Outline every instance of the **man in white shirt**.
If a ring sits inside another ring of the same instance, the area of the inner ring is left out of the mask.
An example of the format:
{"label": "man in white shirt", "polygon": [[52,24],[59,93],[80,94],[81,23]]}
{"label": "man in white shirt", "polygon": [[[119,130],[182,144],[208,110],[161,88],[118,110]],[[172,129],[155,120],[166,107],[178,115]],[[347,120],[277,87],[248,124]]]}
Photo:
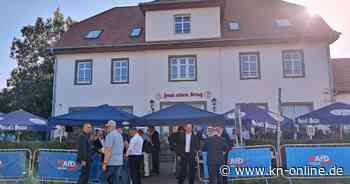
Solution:
{"label": "man in white shirt", "polygon": [[187,176],[189,183],[190,184],[194,184],[195,174],[195,165],[196,165],[195,161],[196,153],[198,152],[200,144],[199,142],[199,138],[195,135],[194,135],[192,130],[193,128],[192,124],[188,123],[185,128],[185,132],[181,134],[176,142],[176,154],[178,155],[180,162],[180,173],[178,179],[178,184],[183,184]]}
{"label": "man in white shirt", "polygon": [[133,184],[141,184],[140,165],[142,161],[142,155],[143,139],[138,133],[136,128],[131,128],[130,131],[130,136],[132,136],[131,141],[130,139],[129,146],[127,152],[127,154],[129,161],[130,176]]}

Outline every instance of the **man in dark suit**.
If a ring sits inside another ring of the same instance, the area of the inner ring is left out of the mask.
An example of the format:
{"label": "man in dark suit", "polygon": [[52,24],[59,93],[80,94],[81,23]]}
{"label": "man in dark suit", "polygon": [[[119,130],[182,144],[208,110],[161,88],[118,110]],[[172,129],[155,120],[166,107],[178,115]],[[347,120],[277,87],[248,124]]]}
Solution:
{"label": "man in dark suit", "polygon": [[160,163],[159,159],[160,155],[160,141],[159,134],[154,127],[149,127],[148,131],[151,138],[152,150],[152,173],[156,175],[159,175],[159,169]]}
{"label": "man in dark suit", "polygon": [[194,184],[195,174],[195,167],[196,163],[195,162],[195,158],[200,146],[199,139],[196,135],[193,134],[193,128],[192,124],[187,124],[185,128],[185,132],[178,136],[178,137],[175,148],[176,154],[178,155],[180,162],[180,175],[178,178],[178,184],[183,184],[186,177],[188,177],[189,183],[190,184]]}
{"label": "man in dark suit", "polygon": [[80,178],[79,176],[78,184],[88,184],[88,182],[90,175],[91,164],[92,162],[93,148],[92,143],[90,138],[91,134],[92,127],[91,123],[85,123],[82,129],[82,133],[79,137],[78,142],[78,149],[77,160],[80,164],[81,168]]}
{"label": "man in dark suit", "polygon": [[208,136],[209,136],[205,141],[203,147],[203,151],[208,153],[208,158],[209,180],[209,184],[222,184],[224,183],[224,179],[222,175],[220,173],[220,167],[224,165],[226,160],[224,152],[226,152],[229,150],[229,146],[226,140],[221,136],[222,132],[222,128],[220,127],[209,127],[208,130]]}

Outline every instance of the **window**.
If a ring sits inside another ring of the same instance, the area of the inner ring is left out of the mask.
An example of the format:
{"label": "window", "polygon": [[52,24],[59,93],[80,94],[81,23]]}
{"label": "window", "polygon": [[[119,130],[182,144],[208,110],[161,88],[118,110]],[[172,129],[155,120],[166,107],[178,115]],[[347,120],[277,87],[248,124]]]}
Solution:
{"label": "window", "polygon": [[236,31],[240,30],[240,22],[238,21],[233,21],[229,23],[229,29],[232,31]]}
{"label": "window", "polygon": [[276,19],[275,22],[275,26],[281,28],[286,27],[290,27],[292,25],[290,21],[287,19]]}
{"label": "window", "polygon": [[92,82],[92,61],[90,60],[79,60],[81,61],[76,61],[75,84],[91,84]]}
{"label": "window", "polygon": [[191,20],[190,15],[175,15],[175,33],[180,34],[186,33],[190,33],[191,31]]}
{"label": "window", "polygon": [[86,35],[85,34],[85,38],[90,39],[95,39],[99,38],[99,37],[103,31],[101,30],[94,30],[92,31],[88,31]]}
{"label": "window", "polygon": [[134,27],[136,28],[133,28],[130,34],[130,37],[139,37],[141,35],[142,29],[143,28],[138,27]]}
{"label": "window", "polygon": [[283,61],[283,69],[284,77],[305,77],[304,60],[304,55],[302,50],[291,50],[287,51],[283,51],[282,53]]}
{"label": "window", "polygon": [[287,117],[293,119],[294,119],[299,116],[310,112],[313,110],[313,103],[286,103],[282,104],[282,114]]}
{"label": "window", "polygon": [[115,84],[122,83],[129,83],[129,59],[125,58],[126,59],[112,59],[112,70],[111,79],[111,83]]}
{"label": "window", "polygon": [[240,58],[240,78],[243,79],[258,79],[261,77],[260,74],[260,66],[259,57],[259,53],[255,52],[256,53],[240,53],[239,60]]}
{"label": "window", "polygon": [[169,58],[169,81],[193,81],[197,80],[196,61],[196,56],[172,56],[170,57]]}

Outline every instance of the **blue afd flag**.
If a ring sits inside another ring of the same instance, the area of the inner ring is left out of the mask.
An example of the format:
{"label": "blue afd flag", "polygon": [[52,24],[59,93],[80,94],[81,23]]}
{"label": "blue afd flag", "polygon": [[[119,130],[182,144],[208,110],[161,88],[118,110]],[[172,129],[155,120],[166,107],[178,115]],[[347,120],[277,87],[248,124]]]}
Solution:
{"label": "blue afd flag", "polygon": [[[232,148],[228,154],[228,161],[227,165],[221,168],[225,167],[227,176],[232,179],[239,178],[269,177],[270,171],[272,167],[272,157],[273,153],[271,148]],[[209,179],[208,166],[208,154],[205,152],[202,153],[203,165],[203,174],[205,179]]]}
{"label": "blue afd flag", "polygon": [[[76,160],[77,154],[76,152],[56,151],[49,151],[39,151],[38,158],[38,163],[37,176],[40,180],[44,181],[51,180],[64,180],[77,181],[79,177],[80,173],[80,165]],[[99,177],[100,173],[99,165],[101,157],[97,156],[92,165],[91,170],[90,181],[97,181]]]}
{"label": "blue afd flag", "polygon": [[27,176],[28,175],[27,154],[28,152],[24,150],[21,150],[17,151],[6,151],[0,152],[0,179],[5,179],[3,180],[10,179],[14,179],[23,178]]}
{"label": "blue afd flag", "polygon": [[[350,157],[349,159],[350,151],[350,146],[320,146],[316,147],[306,146],[288,146],[288,144],[285,148],[285,163],[289,173],[285,173],[290,177],[306,177],[345,176],[350,176]],[[341,175],[339,174],[341,171]],[[322,168],[322,170],[319,169]]]}

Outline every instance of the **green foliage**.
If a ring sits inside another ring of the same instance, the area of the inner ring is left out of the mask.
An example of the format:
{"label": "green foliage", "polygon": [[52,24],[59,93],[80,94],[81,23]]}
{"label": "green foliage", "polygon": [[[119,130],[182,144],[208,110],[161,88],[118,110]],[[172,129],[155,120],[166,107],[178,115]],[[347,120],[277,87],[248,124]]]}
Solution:
{"label": "green foliage", "polygon": [[51,53],[50,49],[53,45],[61,36],[64,32],[68,30],[73,21],[69,17],[65,18],[58,8],[51,18],[44,20],[39,16],[33,25],[24,26],[21,30],[22,36],[19,38],[14,38],[12,42],[10,57],[17,63],[17,67],[11,72],[11,76],[7,83],[7,88],[0,91],[0,112],[7,112],[22,109],[44,117],[49,117],[51,113],[51,104],[53,80],[53,69],[55,58]]}
{"label": "green foliage", "polygon": [[34,153],[35,150],[42,149],[74,149],[76,148],[75,143],[72,142],[68,143],[62,143],[55,141],[43,142],[45,141],[29,142],[10,142],[0,141],[0,148],[3,149],[29,149]]}

